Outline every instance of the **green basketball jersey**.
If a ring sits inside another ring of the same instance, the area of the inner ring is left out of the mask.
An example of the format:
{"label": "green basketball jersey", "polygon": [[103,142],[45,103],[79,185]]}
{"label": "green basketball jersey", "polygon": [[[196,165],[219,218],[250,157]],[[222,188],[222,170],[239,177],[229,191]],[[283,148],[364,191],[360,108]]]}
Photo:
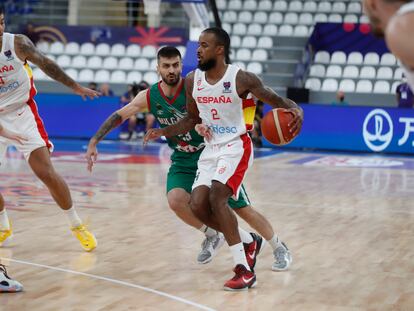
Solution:
{"label": "green basketball jersey", "polygon": [[[176,123],[187,115],[186,106],[186,98],[184,85],[184,81],[182,81],[174,97],[169,98],[162,92],[161,85],[161,81],[150,87],[147,94],[147,99],[149,111],[153,114],[162,128]],[[204,147],[204,139],[193,128],[190,132],[180,135],[172,137],[167,137],[169,147],[177,151],[186,152],[196,152]]]}

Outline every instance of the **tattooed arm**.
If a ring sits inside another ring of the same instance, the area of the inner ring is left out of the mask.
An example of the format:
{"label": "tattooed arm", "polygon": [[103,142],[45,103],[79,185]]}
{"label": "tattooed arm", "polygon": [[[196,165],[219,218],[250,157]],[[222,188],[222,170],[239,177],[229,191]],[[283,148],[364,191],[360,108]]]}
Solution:
{"label": "tattooed arm", "polygon": [[273,90],[269,87],[264,85],[258,76],[252,73],[245,71],[239,70],[236,79],[237,89],[239,96],[243,98],[249,93],[251,93],[261,101],[270,105],[274,108],[284,108],[290,110],[294,114],[294,118],[289,125],[290,131],[296,135],[300,131],[303,121],[303,112],[302,108],[298,106],[295,102],[287,98],[281,97]]}
{"label": "tattooed arm", "polygon": [[139,112],[143,111],[147,105],[147,90],[143,90],[128,104],[122,108],[116,111],[108,117],[100,127],[94,136],[90,139],[85,157],[88,163],[88,170],[91,171],[93,165],[95,161],[96,163],[98,153],[96,145],[111,131],[118,126],[124,121]]}
{"label": "tattooed arm", "polygon": [[71,78],[52,60],[47,57],[39,51],[29,38],[24,35],[19,34],[15,36],[14,45],[15,43],[15,51],[18,58],[24,62],[29,61],[36,65],[45,73],[50,77],[55,80],[59,82],[72,89],[76,94],[81,95],[84,99],[87,95],[91,99],[98,96],[98,92],[81,86]]}
{"label": "tattooed arm", "polygon": [[184,134],[188,132],[194,128],[196,124],[201,123],[201,120],[199,116],[199,112],[196,104],[192,96],[194,75],[194,72],[190,72],[185,78],[186,98],[187,115],[176,123],[168,126],[164,128],[152,129],[148,130],[143,141],[145,145],[149,140],[153,140],[158,138],[162,136],[172,137],[180,134]]}

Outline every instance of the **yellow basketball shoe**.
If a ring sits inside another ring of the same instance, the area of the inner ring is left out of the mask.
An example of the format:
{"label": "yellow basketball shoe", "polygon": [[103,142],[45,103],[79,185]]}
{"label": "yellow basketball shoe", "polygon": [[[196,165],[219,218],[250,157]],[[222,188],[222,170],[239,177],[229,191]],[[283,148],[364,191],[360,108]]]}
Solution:
{"label": "yellow basketball shoe", "polygon": [[3,246],[4,246],[11,240],[12,234],[12,226],[10,220],[9,221],[9,229],[7,230],[1,230],[0,228],[0,247]]}
{"label": "yellow basketball shoe", "polygon": [[89,252],[96,248],[97,244],[97,241],[94,235],[89,231],[85,225],[81,224],[80,226],[74,227],[71,228],[72,233],[80,242],[82,247],[85,251]]}

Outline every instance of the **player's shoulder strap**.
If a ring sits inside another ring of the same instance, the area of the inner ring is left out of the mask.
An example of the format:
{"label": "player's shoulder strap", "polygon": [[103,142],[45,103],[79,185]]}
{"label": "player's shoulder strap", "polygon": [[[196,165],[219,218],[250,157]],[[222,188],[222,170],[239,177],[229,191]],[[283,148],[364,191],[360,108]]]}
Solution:
{"label": "player's shoulder strap", "polygon": [[7,32],[3,33],[2,50],[2,52],[10,50],[14,50],[14,41],[15,35],[11,33],[5,33]]}

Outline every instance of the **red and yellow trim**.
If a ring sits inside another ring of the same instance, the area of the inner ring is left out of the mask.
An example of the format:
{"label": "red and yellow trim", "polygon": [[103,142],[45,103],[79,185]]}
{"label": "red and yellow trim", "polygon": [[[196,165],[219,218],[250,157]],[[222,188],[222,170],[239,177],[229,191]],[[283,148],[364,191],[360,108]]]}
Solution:
{"label": "red and yellow trim", "polygon": [[254,121],[255,116],[256,106],[255,102],[253,98],[249,98],[247,99],[242,99],[242,106],[244,119],[247,131],[248,130],[249,131],[253,129]]}
{"label": "red and yellow trim", "polygon": [[30,81],[30,86],[29,101],[32,100],[37,93],[37,91],[35,87],[34,82],[33,72],[31,68],[27,62],[23,65],[23,67],[26,71]]}

